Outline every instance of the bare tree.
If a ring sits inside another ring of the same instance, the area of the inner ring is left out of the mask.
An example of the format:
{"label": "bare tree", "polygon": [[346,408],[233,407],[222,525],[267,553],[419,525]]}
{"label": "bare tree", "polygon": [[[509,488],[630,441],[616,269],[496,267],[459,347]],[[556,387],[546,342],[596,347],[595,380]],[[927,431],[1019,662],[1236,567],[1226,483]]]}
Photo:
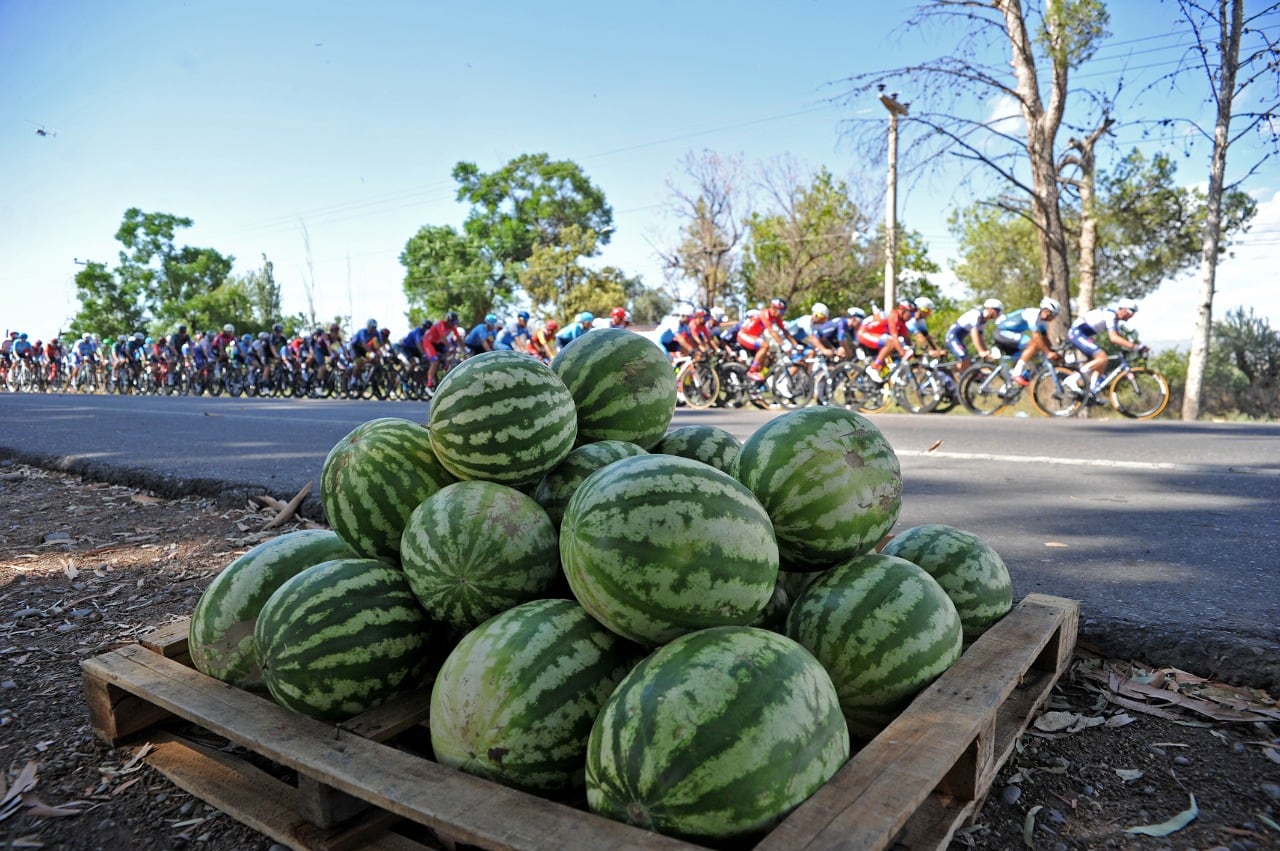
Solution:
{"label": "bare tree", "polygon": [[1081,314],[1093,308],[1097,284],[1098,258],[1098,213],[1096,183],[1097,174],[1095,148],[1100,139],[1109,133],[1115,121],[1105,111],[1102,121],[1089,133],[1082,138],[1073,136],[1068,140],[1068,150],[1061,160],[1059,168],[1062,182],[1075,188],[1079,195],[1080,207],[1080,225],[1078,239],[1079,270],[1078,275],[1078,307]]}
{"label": "bare tree", "polygon": [[[1060,206],[1059,164],[1055,148],[1068,97],[1070,71],[1091,57],[1106,31],[1109,16],[1099,0],[1029,0],[933,0],[918,7],[906,24],[912,28],[937,23],[960,35],[955,53],[922,64],[852,76],[848,101],[860,100],[872,91],[908,87],[926,100],[901,119],[904,133],[912,134],[906,149],[916,165],[955,161],[940,155],[947,152],[971,164],[972,172],[995,173],[1027,197],[1027,212],[1037,231],[1043,292],[1068,306],[1070,291],[1068,251]],[[1021,120],[1019,129],[1012,128],[1006,114],[973,115],[974,100],[981,104],[1012,102]],[[1007,50],[1010,58],[1007,68],[983,61],[989,50],[999,47]],[[1058,320],[1060,332],[1066,325],[1069,309]]]}
{"label": "bare tree", "polygon": [[741,259],[740,245],[746,228],[739,209],[744,200],[744,175],[740,156],[727,158],[705,149],[701,154],[687,153],[680,162],[681,174],[692,186],[667,180],[670,210],[679,223],[679,242],[672,248],[660,252],[674,296],[682,296],[684,282],[693,282],[697,300],[708,307],[728,301],[737,282]]}
{"label": "bare tree", "polygon": [[[1263,162],[1276,153],[1280,132],[1280,52],[1275,38],[1256,24],[1280,13],[1280,3],[1272,3],[1246,17],[1244,0],[1177,0],[1179,11],[1195,40],[1181,66],[1166,78],[1172,85],[1189,72],[1202,73],[1208,83],[1215,116],[1212,129],[1193,121],[1185,122],[1212,144],[1205,224],[1201,241],[1200,290],[1182,408],[1183,420],[1198,419],[1210,346],[1217,267],[1223,230],[1223,195],[1256,172]],[[1237,181],[1228,184],[1226,177],[1228,150],[1242,140],[1259,135],[1264,143],[1261,154]],[[1257,106],[1237,112],[1237,105],[1247,100]]]}

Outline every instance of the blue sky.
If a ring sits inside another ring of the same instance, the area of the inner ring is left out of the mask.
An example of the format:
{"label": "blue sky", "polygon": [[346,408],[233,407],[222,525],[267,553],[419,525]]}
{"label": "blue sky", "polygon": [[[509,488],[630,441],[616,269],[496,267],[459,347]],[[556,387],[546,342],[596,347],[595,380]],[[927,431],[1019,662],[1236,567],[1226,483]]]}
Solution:
{"label": "blue sky", "polygon": [[[664,213],[668,186],[686,152],[708,149],[752,163],[785,155],[879,187],[885,164],[861,162],[843,140],[842,121],[886,115],[874,101],[859,109],[829,103],[831,85],[850,73],[931,58],[952,45],[897,33],[908,5],[835,2],[661,2],[641,4],[372,2],[361,4],[281,2],[0,2],[0,323],[42,337],[56,331],[77,308],[73,280],[77,260],[117,261],[116,230],[127,207],[191,217],[195,223],[177,241],[233,254],[242,273],[272,259],[287,313],[306,310],[306,281],[313,281],[316,312],[377,318],[394,329],[405,326],[399,251],[422,224],[459,224],[467,210],[456,202],[450,170],[461,159],[492,171],[522,153],[543,152],[579,163],[614,207],[616,229],[600,260],[662,284],[656,249],[672,242],[677,224]],[[1280,287],[1275,287],[1272,258],[1280,249],[1280,162],[1273,161],[1246,184],[1262,206],[1252,235],[1220,269],[1217,313],[1246,302],[1280,325]],[[1112,5],[1111,42],[1079,77],[1099,84],[1125,63],[1139,75],[1158,75],[1178,56],[1171,4],[1136,0]],[[899,194],[899,217],[926,237],[933,257],[944,264],[955,255],[945,214],[972,197],[940,176]],[[1135,324],[1147,340],[1189,337],[1196,285],[1181,279],[1147,301]],[[1207,179],[1207,147],[1180,161],[1179,179],[1193,185]],[[1143,109],[1195,110],[1199,97],[1190,92],[1151,98]],[[1140,140],[1137,130],[1120,131],[1111,158]]]}

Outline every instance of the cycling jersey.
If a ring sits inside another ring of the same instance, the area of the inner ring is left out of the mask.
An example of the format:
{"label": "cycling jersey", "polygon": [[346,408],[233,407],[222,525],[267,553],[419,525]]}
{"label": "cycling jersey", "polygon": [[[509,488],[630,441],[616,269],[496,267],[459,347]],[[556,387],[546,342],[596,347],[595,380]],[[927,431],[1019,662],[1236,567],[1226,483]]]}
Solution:
{"label": "cycling jersey", "polygon": [[983,308],[979,306],[971,309],[961,314],[947,332],[945,339],[947,349],[958,359],[967,360],[968,356],[966,344],[971,332],[976,329],[981,333],[981,329],[990,321],[985,317]]}
{"label": "cycling jersey", "polygon": [[427,330],[421,326],[417,326],[410,331],[405,337],[401,339],[399,344],[403,352],[413,357],[420,358],[423,356],[422,340]]}
{"label": "cycling jersey", "polygon": [[689,327],[687,323],[683,322],[677,317],[672,316],[664,319],[655,331],[658,341],[664,349],[672,353],[682,351],[677,339],[683,337],[687,338]]}
{"label": "cycling jersey", "polygon": [[1099,333],[1117,331],[1119,321],[1115,310],[1108,308],[1097,308],[1082,315],[1074,322],[1068,332],[1067,339],[1069,343],[1088,357],[1092,357],[1102,350],[1093,338]]}
{"label": "cycling jersey", "polygon": [[[482,321],[470,330],[466,336],[464,342],[471,354],[478,354],[490,350],[493,342],[496,337],[496,328],[492,328]],[[486,348],[486,342],[490,345]]]}
{"label": "cycling jersey", "polygon": [[896,307],[887,314],[877,313],[864,320],[859,327],[856,335],[857,343],[870,350],[879,351],[890,338],[902,338],[908,333],[907,322],[915,313],[903,307]]}
{"label": "cycling jersey", "polygon": [[494,341],[494,348],[502,350],[516,350],[523,351],[527,349],[531,336],[531,332],[527,324],[518,321],[515,323],[506,325],[497,335]]}
{"label": "cycling jersey", "polygon": [[1030,341],[1034,333],[1047,334],[1047,323],[1040,319],[1041,308],[1029,307],[1006,314],[997,322],[993,339],[1000,348],[1009,353],[1015,353],[1022,350]]}
{"label": "cycling jersey", "polygon": [[738,330],[737,341],[742,348],[752,352],[758,351],[762,343],[765,333],[770,329],[786,332],[781,316],[775,316],[771,310],[761,310],[753,317],[746,318]]}
{"label": "cycling jersey", "polygon": [[557,344],[562,348],[566,346],[584,334],[591,329],[588,327],[583,327],[582,323],[576,322],[556,335],[555,339]]}

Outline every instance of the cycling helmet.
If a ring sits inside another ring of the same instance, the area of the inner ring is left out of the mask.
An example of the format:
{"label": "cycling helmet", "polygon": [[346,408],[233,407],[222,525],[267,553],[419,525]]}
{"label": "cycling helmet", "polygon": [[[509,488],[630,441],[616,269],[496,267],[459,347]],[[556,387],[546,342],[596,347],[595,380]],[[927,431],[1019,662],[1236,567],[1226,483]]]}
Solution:
{"label": "cycling helmet", "polygon": [[983,302],[982,308],[994,310],[998,313],[1003,313],[1004,309],[1003,302],[997,298],[990,298]]}
{"label": "cycling helmet", "polygon": [[680,318],[689,318],[694,315],[695,311],[692,305],[682,303],[677,306],[675,313]]}
{"label": "cycling helmet", "polygon": [[830,315],[829,310],[826,304],[820,302],[813,305],[811,311],[811,315],[814,316],[828,317]]}
{"label": "cycling helmet", "polygon": [[265,341],[269,339],[269,334],[264,331],[258,333],[258,338],[260,340]]}
{"label": "cycling helmet", "polygon": [[558,330],[559,326],[557,321],[553,319],[546,321],[545,326],[546,330],[553,333]]}
{"label": "cycling helmet", "polygon": [[726,312],[721,308],[712,308],[711,313],[711,317],[717,322],[723,322],[726,320],[727,316]]}
{"label": "cycling helmet", "polygon": [[530,313],[527,311],[521,311],[517,313],[517,319],[527,321],[530,319]]}
{"label": "cycling helmet", "polygon": [[770,307],[779,309],[784,312],[787,310],[788,306],[787,300],[783,298],[773,298],[770,303]]}
{"label": "cycling helmet", "polygon": [[156,345],[164,346],[168,344],[167,338],[162,336],[156,340]]}
{"label": "cycling helmet", "polygon": [[918,310],[931,311],[935,309],[935,304],[932,299],[925,296],[922,296],[915,299],[914,305]]}
{"label": "cycling helmet", "polygon": [[695,310],[694,315],[695,318],[706,319],[709,314],[708,310],[704,307],[700,307]]}
{"label": "cycling helmet", "polygon": [[617,322],[622,322],[626,321],[627,315],[627,311],[622,307],[615,307],[610,314],[611,319]]}
{"label": "cycling helmet", "polygon": [[156,341],[151,337],[145,337],[145,345],[154,345]]}
{"label": "cycling helmet", "polygon": [[276,333],[283,333],[283,327],[281,323],[277,323],[272,326],[272,331]]}
{"label": "cycling helmet", "polygon": [[377,320],[370,318],[366,323],[366,328],[372,330],[376,330],[378,326]]}
{"label": "cycling helmet", "polygon": [[89,341],[91,338],[91,334],[89,333],[86,333],[82,334],[82,340],[85,341]]}
{"label": "cycling helmet", "polygon": [[187,333],[188,330],[186,325],[179,325],[177,329],[178,333],[182,334]]}
{"label": "cycling helmet", "polygon": [[145,336],[143,332],[139,331],[133,334],[133,338],[140,341],[144,340]]}
{"label": "cycling helmet", "polygon": [[449,310],[444,316],[443,321],[448,325],[457,325],[459,318],[457,311]]}
{"label": "cycling helmet", "polygon": [[578,316],[576,321],[580,324],[584,324],[588,325],[594,321],[594,315],[588,311],[583,311]]}
{"label": "cycling helmet", "polygon": [[1038,307],[1042,310],[1049,310],[1055,317],[1061,313],[1061,304],[1056,300],[1049,297],[1045,297],[1040,302]]}
{"label": "cycling helmet", "polygon": [[867,315],[865,311],[858,307],[851,307],[847,309],[847,315],[851,318],[863,319]]}
{"label": "cycling helmet", "polygon": [[486,325],[495,325],[498,321],[498,317],[493,313],[489,313],[485,316],[484,321]]}
{"label": "cycling helmet", "polygon": [[898,298],[898,306],[911,310],[915,309],[916,305],[912,299],[907,297]]}
{"label": "cycling helmet", "polygon": [[233,334],[235,333],[235,326],[229,323],[223,326],[222,330],[224,333]]}
{"label": "cycling helmet", "polygon": [[390,338],[390,330],[385,328],[379,331],[379,335],[384,342]]}
{"label": "cycling helmet", "polygon": [[1132,313],[1136,313],[1138,309],[1138,305],[1135,299],[1125,298],[1120,300],[1116,303],[1115,310],[1127,310]]}

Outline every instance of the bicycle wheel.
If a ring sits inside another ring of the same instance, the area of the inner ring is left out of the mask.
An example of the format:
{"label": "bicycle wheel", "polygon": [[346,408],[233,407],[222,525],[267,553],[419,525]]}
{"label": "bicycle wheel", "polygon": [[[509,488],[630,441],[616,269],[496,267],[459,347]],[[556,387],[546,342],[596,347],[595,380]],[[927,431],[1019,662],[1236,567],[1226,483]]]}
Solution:
{"label": "bicycle wheel", "polygon": [[783,366],[773,377],[772,386],[774,395],[777,402],[788,408],[799,408],[808,405],[812,399],[813,387],[812,377],[804,368],[799,368],[793,373]]}
{"label": "bicycle wheel", "polygon": [[1004,371],[988,364],[975,364],[962,375],[960,383],[960,394],[962,403],[971,413],[982,416],[991,415],[1004,408],[1009,387]]}
{"label": "bicycle wheel", "polygon": [[1161,374],[1145,367],[1131,367],[1127,374],[1119,376],[1111,385],[1110,394],[1111,403],[1123,416],[1138,419],[1147,419],[1155,417],[1162,413],[1169,401],[1170,393],[1167,381]]}
{"label": "bicycle wheel", "polygon": [[888,407],[892,400],[892,396],[885,384],[873,381],[865,372],[860,363],[853,366],[846,374],[846,379],[843,383],[843,394],[846,402],[845,407],[850,408],[855,404],[857,411],[865,413],[876,413]]}
{"label": "bicycle wheel", "polygon": [[930,369],[914,364],[900,376],[892,376],[892,396],[899,406],[912,413],[927,413],[933,410],[941,398],[941,388],[936,377]]}
{"label": "bicycle wheel", "polygon": [[1060,365],[1052,369],[1039,372],[1032,386],[1032,400],[1035,407],[1043,414],[1054,417],[1068,417],[1074,415],[1083,404],[1083,396],[1074,392],[1062,384],[1068,376],[1075,374],[1074,370]]}
{"label": "bicycle wheel", "polygon": [[684,365],[677,377],[677,387],[684,400],[691,408],[702,409],[711,406],[716,400],[720,392],[719,381],[714,370],[704,361],[692,361]]}
{"label": "bicycle wheel", "polygon": [[729,408],[738,408],[749,404],[750,384],[747,374],[747,369],[744,365],[734,362],[722,362],[717,364],[716,371],[720,390],[716,405]]}

